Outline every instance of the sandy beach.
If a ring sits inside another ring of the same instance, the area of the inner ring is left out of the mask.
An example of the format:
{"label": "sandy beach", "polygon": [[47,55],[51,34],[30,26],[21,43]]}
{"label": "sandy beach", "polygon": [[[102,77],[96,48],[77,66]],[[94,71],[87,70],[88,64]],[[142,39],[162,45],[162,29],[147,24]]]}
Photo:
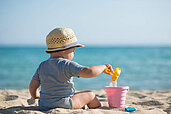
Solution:
{"label": "sandy beach", "polygon": [[[0,90],[0,113],[4,114],[9,113],[15,113],[28,114],[32,113],[36,114],[47,113],[70,113],[74,114],[78,113],[83,114],[81,113],[92,114],[127,114],[131,112],[125,112],[125,110],[124,108],[116,109],[118,108],[103,107],[96,109],[79,109],[75,110],[59,108],[53,109],[46,112],[42,112],[38,110],[38,105],[37,101],[36,103],[32,105],[28,105],[27,103],[27,99],[31,97],[30,96],[28,90]],[[167,90],[169,91],[129,91],[127,95],[126,104],[126,106],[135,107],[137,110],[131,113],[140,114],[171,114],[171,90]],[[101,102],[103,102],[107,101],[107,99],[106,94],[104,90],[94,90],[94,92]]]}

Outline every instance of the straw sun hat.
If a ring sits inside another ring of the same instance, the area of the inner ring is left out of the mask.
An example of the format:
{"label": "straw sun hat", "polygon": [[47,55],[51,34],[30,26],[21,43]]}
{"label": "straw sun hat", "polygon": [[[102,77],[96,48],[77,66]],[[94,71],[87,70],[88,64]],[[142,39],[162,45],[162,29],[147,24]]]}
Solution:
{"label": "straw sun hat", "polygon": [[48,53],[54,52],[61,51],[72,48],[73,47],[84,47],[84,45],[79,44],[77,41],[77,39],[72,29],[68,28],[57,28],[53,30],[47,35],[46,40],[47,48],[49,48],[44,50]]}

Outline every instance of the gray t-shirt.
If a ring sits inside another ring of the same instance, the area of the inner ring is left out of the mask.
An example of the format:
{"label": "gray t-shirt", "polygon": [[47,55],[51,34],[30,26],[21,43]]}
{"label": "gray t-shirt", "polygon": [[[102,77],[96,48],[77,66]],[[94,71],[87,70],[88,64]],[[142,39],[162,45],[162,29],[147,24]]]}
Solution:
{"label": "gray t-shirt", "polygon": [[[40,81],[41,87],[39,102],[39,109],[41,105],[45,107],[53,108],[54,105],[58,105],[54,103],[57,103],[62,98],[64,98],[71,97],[75,92],[73,80],[73,77],[78,77],[79,73],[83,67],[83,66],[78,64],[78,63],[65,59],[61,58],[51,58],[41,63],[38,68],[36,72],[33,77],[34,80],[39,81]],[[64,107],[65,109],[65,106]]]}

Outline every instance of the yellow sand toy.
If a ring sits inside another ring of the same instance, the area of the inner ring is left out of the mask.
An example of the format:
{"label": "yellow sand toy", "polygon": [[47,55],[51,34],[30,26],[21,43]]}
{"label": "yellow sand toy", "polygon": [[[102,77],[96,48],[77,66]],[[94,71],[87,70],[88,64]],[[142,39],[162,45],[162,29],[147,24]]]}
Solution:
{"label": "yellow sand toy", "polygon": [[120,68],[116,68],[113,73],[108,69],[106,67],[105,72],[112,74],[110,75],[112,75],[111,78],[112,81],[116,81],[119,76],[121,72],[121,69]]}

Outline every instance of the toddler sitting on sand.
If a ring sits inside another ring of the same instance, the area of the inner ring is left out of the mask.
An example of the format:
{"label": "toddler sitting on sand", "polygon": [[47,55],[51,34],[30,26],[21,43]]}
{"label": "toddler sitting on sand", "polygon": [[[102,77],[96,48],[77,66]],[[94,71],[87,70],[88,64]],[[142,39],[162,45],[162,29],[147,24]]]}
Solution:
{"label": "toddler sitting on sand", "polygon": [[[90,108],[97,108],[102,106],[102,105],[96,97],[94,93],[91,91],[84,91],[75,93],[74,84],[72,80],[73,77],[91,78],[97,76],[102,73],[104,73],[109,74],[104,71],[107,68],[114,72],[110,64],[94,66],[89,67],[83,66],[75,62],[71,61],[73,59],[76,48],[83,47],[83,45],[79,44],[73,31],[69,28],[56,28],[49,33],[46,38],[46,42],[48,49],[45,49],[46,52],[50,54],[50,58],[47,60],[42,62],[37,69],[37,70],[32,79],[29,86],[29,90],[31,95],[31,100],[39,99],[39,109],[42,111],[46,111],[50,109],[57,108],[63,108],[78,109],[82,108],[86,105]],[[41,88],[40,95],[38,89],[40,85],[42,87]]]}

